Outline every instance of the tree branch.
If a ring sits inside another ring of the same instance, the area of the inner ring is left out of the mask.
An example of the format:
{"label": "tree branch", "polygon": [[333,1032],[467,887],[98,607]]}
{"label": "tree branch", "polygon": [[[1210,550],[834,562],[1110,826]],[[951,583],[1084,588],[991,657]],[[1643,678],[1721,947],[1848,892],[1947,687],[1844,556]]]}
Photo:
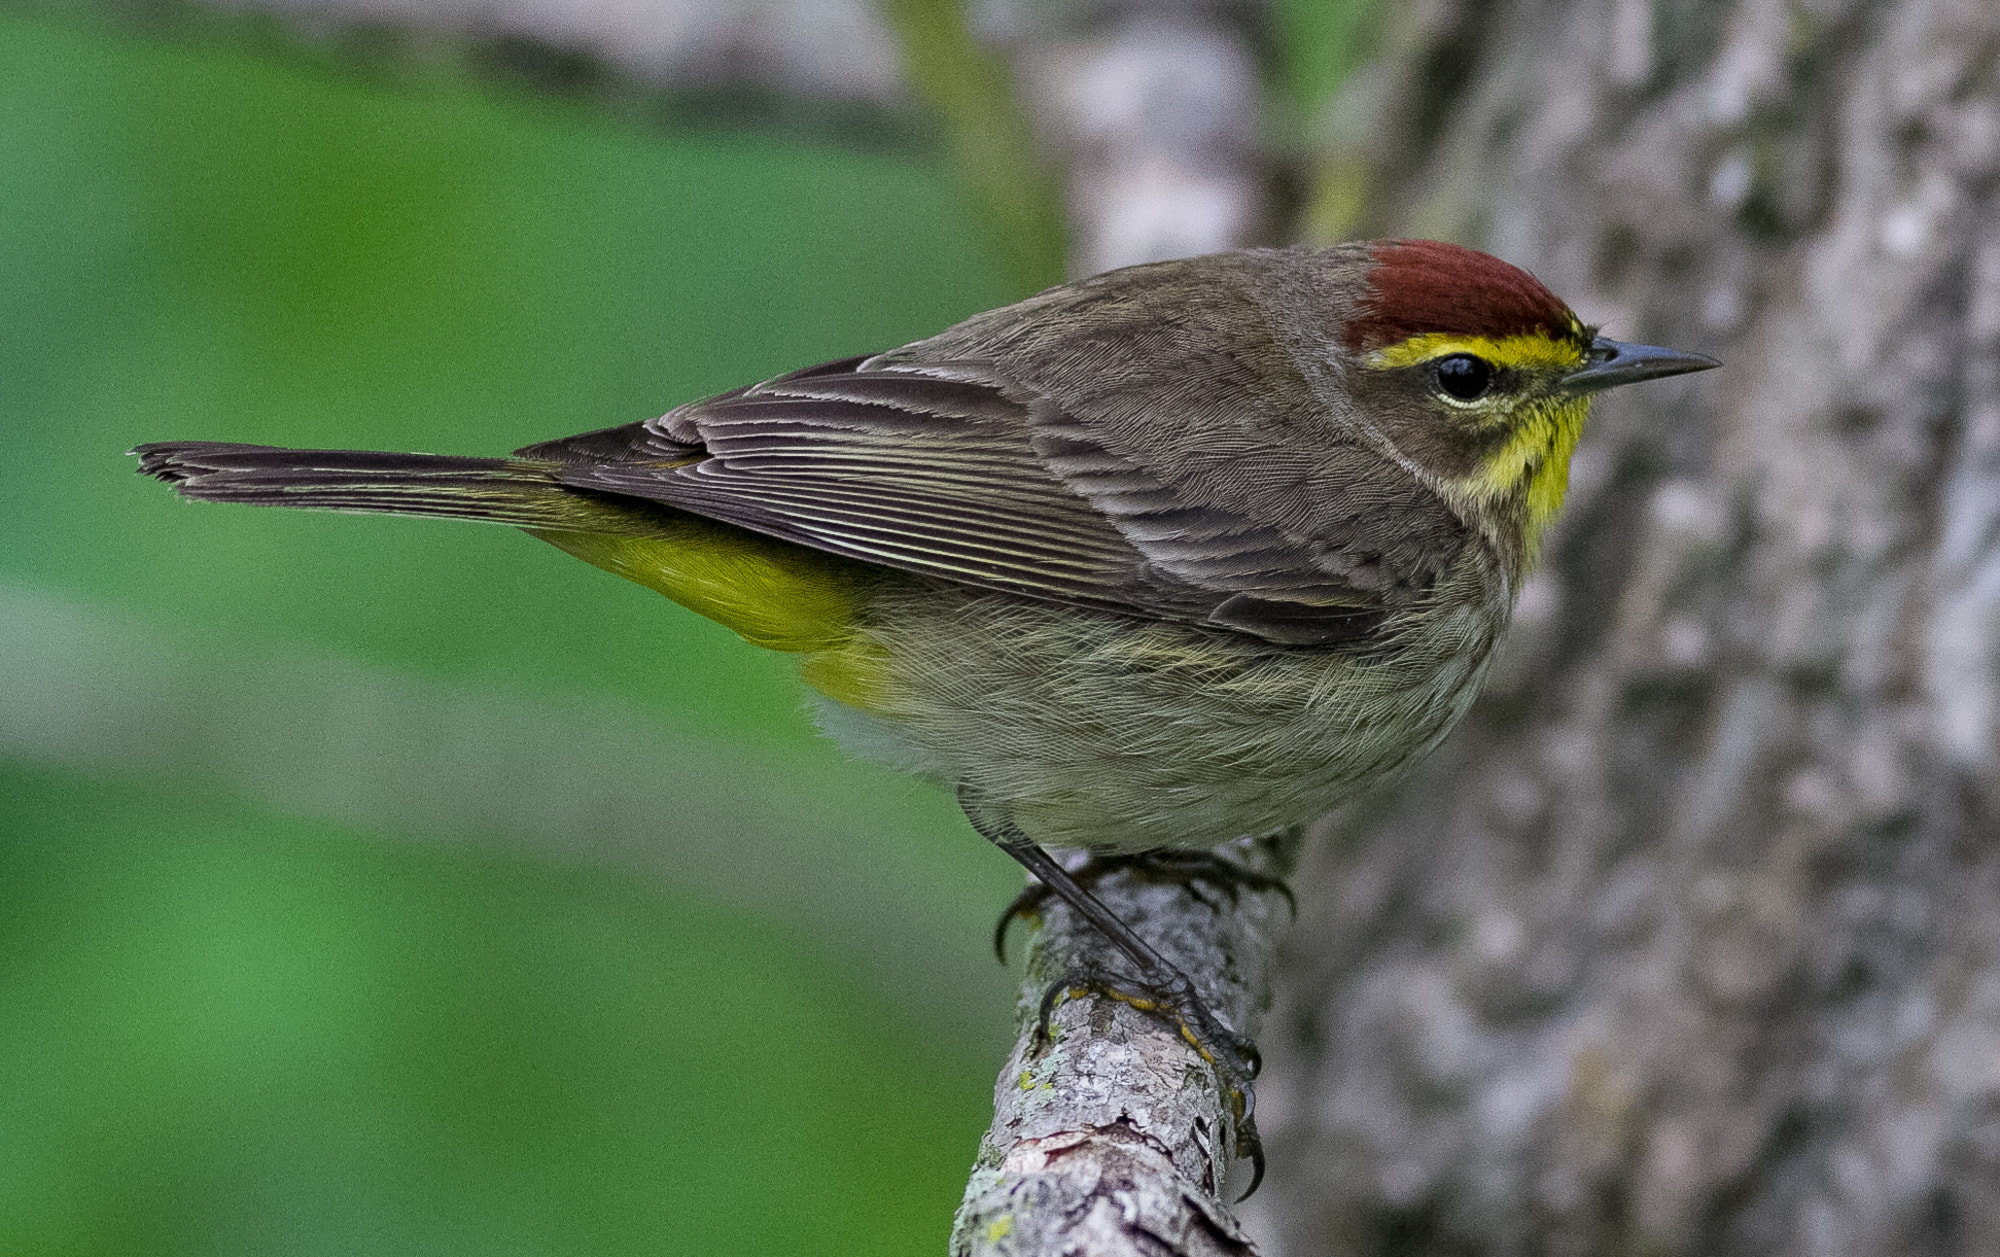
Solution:
{"label": "tree branch", "polygon": [[[1053,1253],[1203,1257],[1250,1254],[1253,1247],[1221,1200],[1237,1148],[1213,1069],[1171,1027],[1103,995],[1066,1000],[1054,1009],[1049,1042],[1038,1041],[1036,1023],[1042,992],[1082,958],[1103,956],[1108,944],[1052,899],[1030,948],[1020,1007],[1020,1035],[996,1085],[994,1122],[983,1142],[954,1230],[952,1253],[960,1257]],[[1095,892],[1194,980],[1204,999],[1234,1027],[1249,1034],[1267,999],[1276,936],[1290,921],[1284,892],[1163,884],[1123,870],[1096,882]],[[1295,835],[1224,844],[1217,853],[1259,873],[1282,878],[1291,867],[1298,842]]]}

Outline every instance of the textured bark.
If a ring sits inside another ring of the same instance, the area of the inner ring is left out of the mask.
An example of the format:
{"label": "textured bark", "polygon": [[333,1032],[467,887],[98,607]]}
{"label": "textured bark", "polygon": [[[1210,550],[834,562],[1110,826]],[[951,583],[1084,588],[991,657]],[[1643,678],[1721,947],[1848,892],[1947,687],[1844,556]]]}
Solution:
{"label": "textured bark", "polygon": [[[960,1257],[1070,1253],[1095,1257],[1234,1257],[1252,1252],[1249,1241],[1221,1201],[1231,1173],[1234,1133],[1212,1069],[1186,1042],[1160,1021],[1102,995],[1068,1000],[1056,1007],[1046,1043],[1035,1035],[1041,994],[1081,957],[1105,958],[1109,948],[1062,905],[1051,903],[1034,935],[1020,1001],[1020,1038],[996,1084],[994,1122],[982,1145],[954,1230],[952,1251]],[[1207,1002],[1234,1027],[1248,1034],[1266,1001],[1276,936],[1289,926],[1289,908],[1279,892],[1161,885],[1118,872],[1098,883],[1098,895],[1195,981]],[[1289,840],[1227,844],[1225,856],[1264,873],[1283,874],[1296,844]],[[1247,1184],[1240,1162],[1234,1181]]]}
{"label": "textured bark", "polygon": [[1396,10],[1382,61],[1339,105],[1333,147],[1368,173],[1361,229],[1463,239],[1525,264],[1613,334],[1715,353],[1726,370],[1612,394],[1579,453],[1571,502],[1485,699],[1436,757],[1395,792],[1346,816],[1342,841],[1309,852],[1260,1094],[1274,1181],[1248,1218],[1283,1253],[2000,1253],[2000,291],[2000,7],[1987,0],[1444,2]]}

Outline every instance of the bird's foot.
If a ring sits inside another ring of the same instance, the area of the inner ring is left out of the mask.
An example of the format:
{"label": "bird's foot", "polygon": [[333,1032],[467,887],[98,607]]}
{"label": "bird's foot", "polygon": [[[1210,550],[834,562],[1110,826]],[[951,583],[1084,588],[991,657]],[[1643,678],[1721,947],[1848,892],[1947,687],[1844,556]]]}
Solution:
{"label": "bird's foot", "polygon": [[1038,1011],[1036,1039],[1043,1046],[1052,1043],[1051,1018],[1059,1002],[1095,993],[1126,1004],[1172,1027],[1214,1070],[1223,1105],[1232,1122],[1236,1154],[1252,1161],[1254,1177],[1239,1201],[1255,1193],[1265,1173],[1265,1155],[1254,1117],[1255,1100],[1252,1083],[1261,1070],[1261,1054],[1253,1041],[1229,1027],[1209,1009],[1185,974],[1170,965],[1148,982],[1084,962],[1071,968],[1044,990]]}
{"label": "bird's foot", "polygon": [[[1179,884],[1204,905],[1215,906],[1202,889],[1203,885],[1222,891],[1234,905],[1245,889],[1258,893],[1274,891],[1283,896],[1296,919],[1298,901],[1284,879],[1250,868],[1207,849],[1165,848],[1138,852],[1092,853],[1070,874],[1081,885],[1088,887],[1114,872],[1128,872],[1140,880],[1155,884]],[[1029,883],[1003,911],[995,925],[993,940],[996,956],[1005,964],[1007,935],[1013,922],[1035,916],[1052,891],[1040,880]]]}

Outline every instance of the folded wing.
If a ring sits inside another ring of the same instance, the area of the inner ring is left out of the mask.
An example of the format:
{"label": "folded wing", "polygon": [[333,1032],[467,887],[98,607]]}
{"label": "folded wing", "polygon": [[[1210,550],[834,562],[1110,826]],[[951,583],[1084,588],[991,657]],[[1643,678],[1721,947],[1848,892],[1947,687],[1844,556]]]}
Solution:
{"label": "folded wing", "polygon": [[922,365],[857,358],[816,367],[676,409],[654,420],[523,448],[518,456],[558,464],[554,478],[574,488],[644,498],[817,549],[927,577],[1116,612],[1213,625],[1285,644],[1336,644],[1364,639],[1387,610],[1379,592],[1360,589],[1313,564],[1299,545],[1273,529],[1214,506],[1192,504],[1136,464],[1092,444],[1087,428],[1043,412],[976,361]]}

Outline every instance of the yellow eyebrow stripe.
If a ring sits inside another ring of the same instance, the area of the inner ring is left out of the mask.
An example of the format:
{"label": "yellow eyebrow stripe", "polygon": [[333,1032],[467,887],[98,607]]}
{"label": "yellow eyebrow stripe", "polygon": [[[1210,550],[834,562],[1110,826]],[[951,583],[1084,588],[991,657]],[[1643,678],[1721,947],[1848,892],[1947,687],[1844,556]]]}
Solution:
{"label": "yellow eyebrow stripe", "polygon": [[1499,367],[1546,371],[1574,369],[1582,364],[1585,353],[1579,341],[1554,338],[1542,333],[1520,334],[1497,338],[1449,333],[1431,333],[1414,336],[1396,344],[1372,351],[1363,358],[1364,365],[1381,370],[1413,366],[1457,353],[1473,354]]}

